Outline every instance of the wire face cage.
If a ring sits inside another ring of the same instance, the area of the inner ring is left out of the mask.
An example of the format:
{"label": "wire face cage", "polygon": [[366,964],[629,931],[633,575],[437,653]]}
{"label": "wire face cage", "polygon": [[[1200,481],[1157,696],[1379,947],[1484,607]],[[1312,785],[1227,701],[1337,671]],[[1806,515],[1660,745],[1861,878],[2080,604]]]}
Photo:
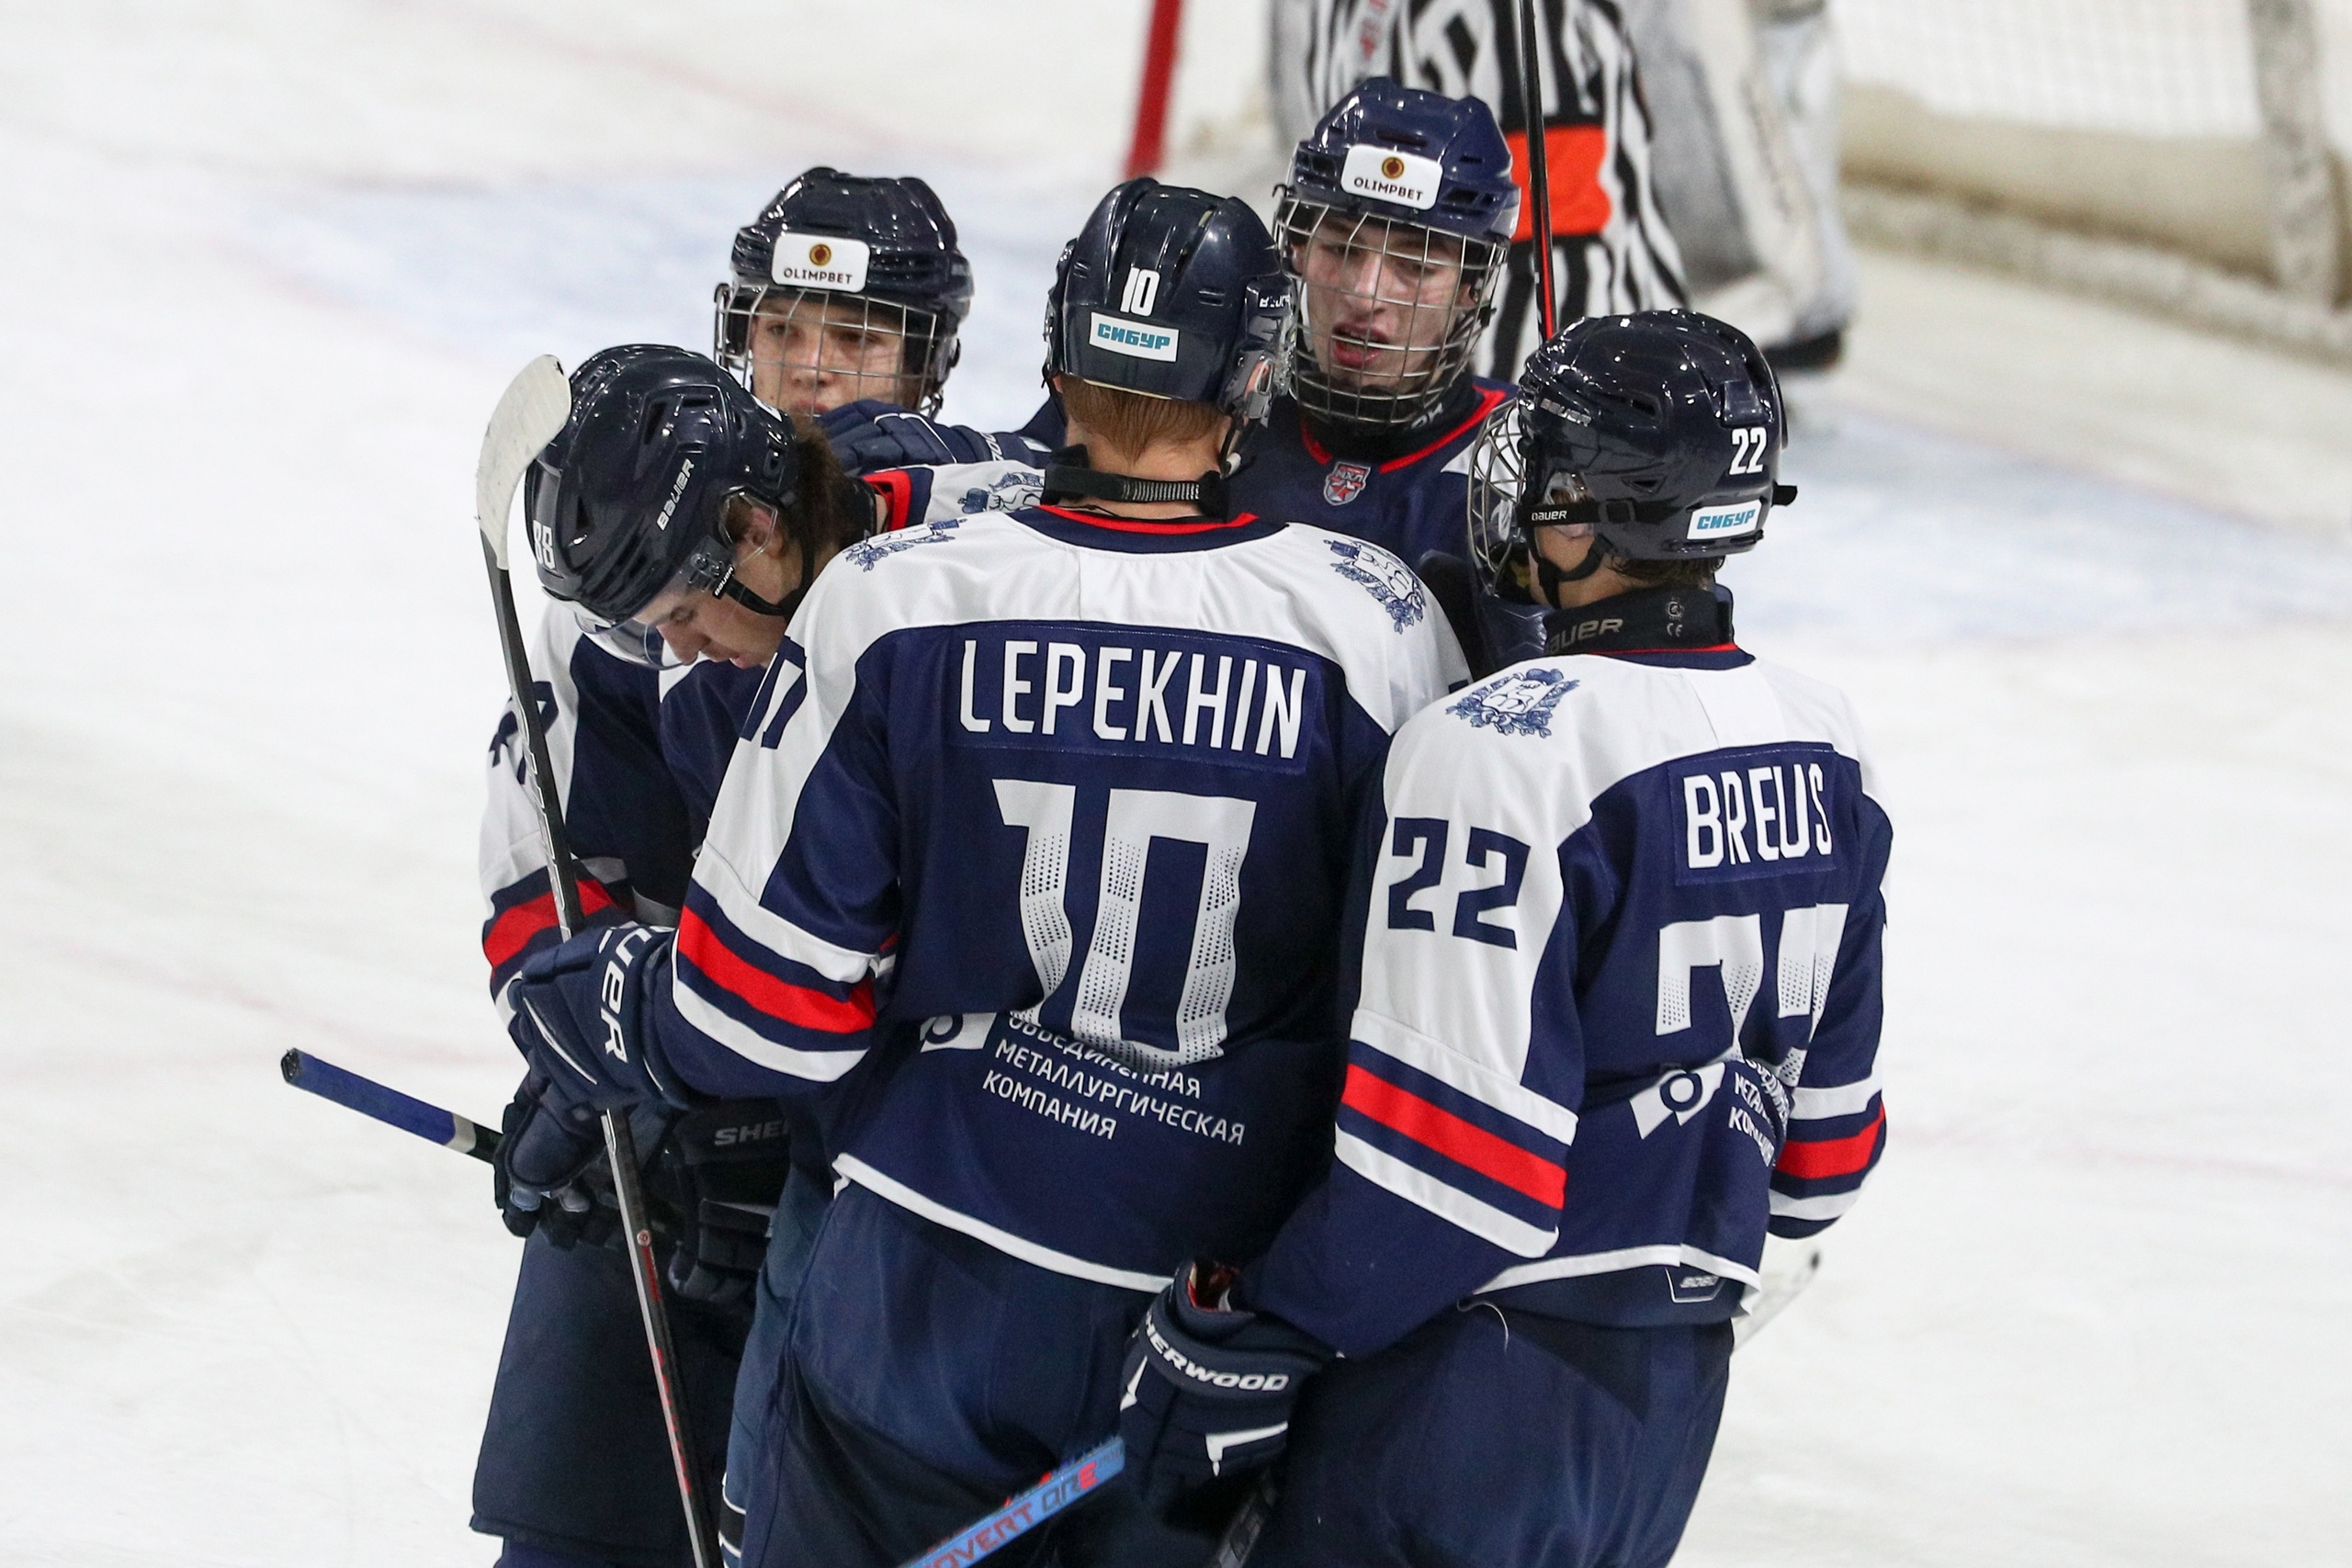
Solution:
{"label": "wire face cage", "polygon": [[1335,422],[1377,427],[1408,427],[1433,415],[1468,368],[1501,273],[1504,247],[1499,241],[1460,236],[1422,224],[1389,220],[1305,198],[1285,188],[1277,206],[1276,228],[1286,267],[1300,282],[1299,340],[1289,390],[1304,409]]}
{"label": "wire face cage", "polygon": [[937,314],[856,293],[722,283],[715,294],[714,358],[767,406],[796,416],[813,416],[860,400],[876,400],[928,414],[936,413],[956,344],[956,333]]}
{"label": "wire face cage", "polygon": [[[1537,603],[1532,582],[1532,564],[1523,501],[1527,481],[1524,456],[1529,432],[1529,404],[1523,397],[1508,400],[1482,425],[1468,457],[1467,540],[1473,570],[1482,588],[1509,603]],[[1562,470],[1551,473],[1536,503],[1581,502],[1589,494],[1576,475]],[[1590,538],[1594,530],[1590,524],[1550,524],[1567,540]]]}

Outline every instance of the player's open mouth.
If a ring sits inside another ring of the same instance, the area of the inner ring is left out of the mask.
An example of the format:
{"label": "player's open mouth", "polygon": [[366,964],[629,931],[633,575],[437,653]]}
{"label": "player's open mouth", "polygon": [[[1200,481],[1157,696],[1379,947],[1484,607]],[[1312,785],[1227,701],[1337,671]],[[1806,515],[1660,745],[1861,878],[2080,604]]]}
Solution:
{"label": "player's open mouth", "polygon": [[1364,333],[1340,329],[1334,333],[1328,349],[1332,362],[1337,367],[1353,369],[1366,369],[1394,351],[1385,345],[1364,341]]}

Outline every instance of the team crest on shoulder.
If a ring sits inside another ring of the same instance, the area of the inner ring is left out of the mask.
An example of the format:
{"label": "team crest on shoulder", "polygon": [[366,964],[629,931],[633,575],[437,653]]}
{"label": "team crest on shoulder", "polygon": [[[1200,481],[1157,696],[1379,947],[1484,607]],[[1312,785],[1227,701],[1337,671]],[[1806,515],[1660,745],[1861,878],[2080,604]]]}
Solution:
{"label": "team crest on shoulder", "polygon": [[1325,541],[1336,558],[1332,569],[1344,578],[1364,588],[1387,612],[1399,633],[1423,619],[1427,612],[1426,592],[1419,579],[1396,558],[1379,547],[1360,542],[1335,538]]}
{"label": "team crest on shoulder", "polygon": [[870,571],[887,558],[922,545],[953,541],[959,519],[951,517],[903,529],[863,541],[843,550],[841,558],[858,567],[861,570]]}
{"label": "team crest on shoulder", "polygon": [[1328,471],[1322,483],[1322,495],[1327,504],[1334,506],[1343,505],[1354,500],[1364,490],[1370,475],[1369,466],[1341,460],[1335,463]]}
{"label": "team crest on shoulder", "polygon": [[1552,716],[1559,702],[1580,682],[1553,669],[1532,668],[1515,671],[1471,689],[1449,706],[1447,711],[1477,728],[1491,728],[1500,734],[1550,737]]}
{"label": "team crest on shoulder", "polygon": [[958,505],[963,514],[971,515],[989,511],[1014,511],[1035,505],[1042,495],[1042,476],[1035,469],[1015,469],[1002,474],[985,485],[970,487],[959,499]]}

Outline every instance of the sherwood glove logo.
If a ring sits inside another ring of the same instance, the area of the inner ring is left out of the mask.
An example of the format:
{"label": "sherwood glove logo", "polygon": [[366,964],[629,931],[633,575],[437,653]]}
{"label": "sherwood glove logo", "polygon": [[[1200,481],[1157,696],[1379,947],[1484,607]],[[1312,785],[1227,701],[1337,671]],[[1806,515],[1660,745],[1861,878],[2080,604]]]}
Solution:
{"label": "sherwood glove logo", "polygon": [[1144,1325],[1145,1330],[1159,1358],[1174,1370],[1193,1382],[1221,1389],[1258,1392],[1278,1392],[1287,1387],[1290,1378],[1288,1373],[1240,1373],[1214,1371],[1193,1361],[1170,1344],[1160,1333],[1156,1324],[1148,1315]]}

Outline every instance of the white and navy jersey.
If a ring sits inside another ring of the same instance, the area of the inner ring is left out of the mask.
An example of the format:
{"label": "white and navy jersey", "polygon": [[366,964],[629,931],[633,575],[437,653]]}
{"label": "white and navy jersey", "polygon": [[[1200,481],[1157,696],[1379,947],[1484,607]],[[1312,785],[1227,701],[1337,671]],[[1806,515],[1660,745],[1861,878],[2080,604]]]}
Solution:
{"label": "white and navy jersey", "polygon": [[[658,925],[674,925],[696,851],[762,671],[710,660],[664,668],[628,656],[586,631],[571,605],[548,603],[526,650],[570,841],[590,877],[580,891],[591,920],[640,919]],[[518,719],[510,702],[490,747],[488,798],[479,852],[481,884],[489,907],[482,942],[497,996],[529,955],[555,941],[556,917]],[[884,502],[889,526],[1035,501],[1035,470],[993,462],[971,468],[884,471],[865,479]]]}
{"label": "white and navy jersey", "polygon": [[[1651,164],[1651,123],[1623,11],[1610,0],[1573,0],[1545,8],[1541,80],[1559,320],[1686,304],[1680,255],[1658,206]],[[1277,33],[1276,94],[1303,127],[1374,74],[1454,97],[1478,97],[1491,107],[1510,145],[1523,198],[1518,240],[1483,353],[1487,374],[1512,378],[1542,338],[1532,242],[1536,219],[1527,193],[1526,114],[1519,67],[1518,0],[1291,0]]]}
{"label": "white and navy jersey", "polygon": [[1460,654],[1425,591],[1394,557],[1316,529],[1251,518],[1142,522],[1045,507],[942,520],[878,536],[842,554],[812,588],[745,726],[695,870],[655,1026],[671,1072],[717,1095],[821,1094],[875,1052],[888,1053],[835,1168],[885,1198],[1044,1267],[1149,1292],[1197,1250],[1261,1249],[1317,1169],[1336,1088],[1339,941],[1355,813],[1374,792],[1392,730],[1461,680]]}
{"label": "white and navy jersey", "polygon": [[[1873,1067],[1880,1026],[1881,882],[1890,842],[1849,705],[1838,692],[1726,647],[1540,659],[1510,668],[1423,712],[1397,736],[1372,825],[1356,1000],[1331,1172],[1246,1282],[1249,1300],[1357,1355],[1390,1342],[1444,1304],[1479,1292],[1555,1316],[1623,1325],[1730,1316],[1755,1274],[1766,1234],[1808,1235],[1844,1212],[1879,1156],[1885,1129]],[[1595,624],[1674,593],[1660,589],[1594,607]]]}
{"label": "white and navy jersey", "polygon": [[[641,919],[670,924],[684,895],[694,855],[761,673],[707,660],[662,671],[627,659],[586,634],[569,605],[549,603],[528,648],[534,688],[570,841],[588,875],[579,890],[591,919]],[[499,995],[527,956],[556,941],[556,916],[518,718],[510,702],[488,750],[488,795],[478,852],[481,885],[489,908],[481,937],[493,994]]]}

